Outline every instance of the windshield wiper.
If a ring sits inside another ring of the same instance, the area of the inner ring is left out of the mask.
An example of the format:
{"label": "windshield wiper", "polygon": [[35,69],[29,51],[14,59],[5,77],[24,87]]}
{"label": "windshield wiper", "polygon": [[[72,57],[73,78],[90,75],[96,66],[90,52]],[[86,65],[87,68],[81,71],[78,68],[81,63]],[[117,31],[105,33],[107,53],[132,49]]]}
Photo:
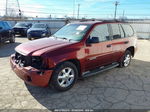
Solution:
{"label": "windshield wiper", "polygon": [[62,37],[60,39],[60,37],[57,39],[69,40],[68,38]]}

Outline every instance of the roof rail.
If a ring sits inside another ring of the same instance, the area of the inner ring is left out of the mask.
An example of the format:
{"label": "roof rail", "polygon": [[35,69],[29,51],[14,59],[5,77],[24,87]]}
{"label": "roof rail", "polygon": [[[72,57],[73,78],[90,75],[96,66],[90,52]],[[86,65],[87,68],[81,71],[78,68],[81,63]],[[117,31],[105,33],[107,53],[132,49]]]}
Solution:
{"label": "roof rail", "polygon": [[127,22],[124,20],[104,20],[101,22]]}

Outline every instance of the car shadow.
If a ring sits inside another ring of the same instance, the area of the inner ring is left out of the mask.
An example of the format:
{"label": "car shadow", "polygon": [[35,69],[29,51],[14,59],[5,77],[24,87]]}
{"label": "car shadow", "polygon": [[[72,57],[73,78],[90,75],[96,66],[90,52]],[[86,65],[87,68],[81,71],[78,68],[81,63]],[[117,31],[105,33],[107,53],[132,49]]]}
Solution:
{"label": "car shadow", "polygon": [[[111,94],[108,92],[112,91],[112,88],[114,89],[116,85],[115,84],[116,83],[120,83],[114,80],[114,82],[113,80],[114,86],[113,84],[109,85],[113,87],[110,88],[107,88],[109,81],[107,83],[106,78],[111,81],[113,77],[118,78],[118,80],[125,78],[129,78],[129,76],[133,77],[137,76],[137,74],[142,77],[144,77],[141,75],[149,75],[150,67],[150,62],[143,61],[135,59],[133,59],[131,64],[129,67],[125,68],[115,68],[96,75],[91,77],[86,78],[82,80],[78,80],[74,87],[69,90],[64,92],[60,92],[56,91],[49,87],[45,88],[31,86],[26,84],[26,86],[28,90],[35,99],[41,104],[48,109],[73,109],[71,108],[77,109],[82,108],[87,109],[105,108],[109,108],[110,104],[104,100],[106,100],[103,94]],[[125,86],[121,85],[123,86],[121,87],[126,89]],[[111,90],[109,91],[105,91],[106,89]],[[119,89],[120,92],[123,89]],[[121,83],[126,83],[122,81]],[[127,108],[129,107],[124,107]]]}
{"label": "car shadow", "polygon": [[17,38],[27,38],[27,36],[17,35],[14,36]]}
{"label": "car shadow", "polygon": [[8,57],[15,52],[15,47],[19,45],[20,44],[22,44],[17,42],[13,43],[5,42],[6,43],[1,43],[0,46],[0,58],[3,57]]}

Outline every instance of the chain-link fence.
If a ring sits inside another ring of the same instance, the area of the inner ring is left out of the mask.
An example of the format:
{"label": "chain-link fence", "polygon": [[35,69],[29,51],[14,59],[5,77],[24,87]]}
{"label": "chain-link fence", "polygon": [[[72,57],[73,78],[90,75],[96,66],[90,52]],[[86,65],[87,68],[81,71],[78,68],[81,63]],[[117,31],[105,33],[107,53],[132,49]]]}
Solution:
{"label": "chain-link fence", "polygon": [[[29,22],[36,23],[38,22],[43,23],[47,23],[49,26],[51,30],[52,34],[56,32],[58,30],[65,25],[70,22],[76,22],[80,20],[70,20],[70,21],[63,19],[56,20],[58,19],[55,20],[34,20],[18,21],[13,21],[15,20],[11,21],[8,21],[12,27],[18,22]],[[134,21],[128,21],[133,27],[137,33],[138,38],[149,39],[150,39],[150,21],[146,21],[142,20],[138,21],[140,20],[136,21],[138,20]]]}

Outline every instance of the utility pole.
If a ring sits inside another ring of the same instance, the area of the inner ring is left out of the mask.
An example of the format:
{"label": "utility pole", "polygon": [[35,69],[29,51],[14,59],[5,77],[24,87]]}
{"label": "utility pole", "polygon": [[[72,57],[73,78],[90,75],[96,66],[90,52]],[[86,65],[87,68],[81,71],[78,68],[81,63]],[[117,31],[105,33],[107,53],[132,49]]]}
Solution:
{"label": "utility pole", "polygon": [[73,19],[75,16],[74,17],[75,14],[75,0],[73,0]]}
{"label": "utility pole", "polygon": [[117,12],[117,8],[119,4],[119,2],[117,0],[115,3],[115,8],[114,19],[116,19]]}
{"label": "utility pole", "polygon": [[78,4],[78,12],[77,19],[79,19],[79,15],[80,9],[80,4]]}
{"label": "utility pole", "polygon": [[7,10],[8,4],[8,0],[6,0],[6,4],[5,15],[6,17],[8,15]]}
{"label": "utility pole", "polygon": [[125,11],[123,9],[123,14],[122,18],[124,19],[125,15]]}
{"label": "utility pole", "polygon": [[22,13],[22,12],[20,8],[19,0],[5,0],[6,2],[5,15],[7,17],[20,17],[21,19]]}

